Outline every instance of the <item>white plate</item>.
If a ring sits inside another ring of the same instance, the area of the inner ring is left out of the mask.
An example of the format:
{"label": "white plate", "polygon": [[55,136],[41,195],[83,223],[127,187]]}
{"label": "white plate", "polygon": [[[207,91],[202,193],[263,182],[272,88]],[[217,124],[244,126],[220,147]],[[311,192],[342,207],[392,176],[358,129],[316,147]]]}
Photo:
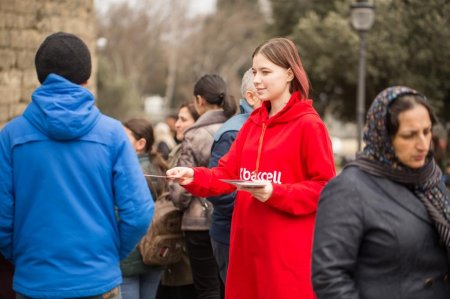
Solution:
{"label": "white plate", "polygon": [[226,183],[234,185],[238,187],[258,188],[260,188],[264,187],[267,183],[268,182],[260,181],[253,181],[237,180],[223,179],[219,179],[222,181]]}

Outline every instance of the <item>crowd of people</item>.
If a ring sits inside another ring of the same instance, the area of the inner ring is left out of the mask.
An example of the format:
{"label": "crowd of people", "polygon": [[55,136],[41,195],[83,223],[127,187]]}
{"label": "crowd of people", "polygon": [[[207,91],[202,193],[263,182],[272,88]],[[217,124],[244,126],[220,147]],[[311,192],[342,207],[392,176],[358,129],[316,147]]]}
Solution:
{"label": "crowd of people", "polygon": [[[38,48],[35,58],[36,73],[40,83],[24,113],[8,123],[0,132],[0,298],[205,299],[255,299],[290,298],[433,299],[448,298],[450,293],[450,196],[445,184],[448,174],[436,161],[433,130],[438,121],[426,97],[410,87],[390,86],[375,98],[367,114],[363,150],[336,176],[332,147],[326,126],[311,104],[309,80],[295,44],[287,38],[273,38],[257,46],[252,55],[252,64],[242,77],[239,108],[223,77],[207,73],[193,84],[193,100],[184,102],[175,115],[167,116],[165,122],[154,125],[146,118],[132,118],[122,123],[101,113],[86,86],[91,74],[91,57],[85,43],[73,34],[59,32],[48,36]],[[180,224],[183,236],[182,255],[177,261],[168,265],[146,264],[137,244],[150,230],[156,202],[164,193],[181,213]]]}

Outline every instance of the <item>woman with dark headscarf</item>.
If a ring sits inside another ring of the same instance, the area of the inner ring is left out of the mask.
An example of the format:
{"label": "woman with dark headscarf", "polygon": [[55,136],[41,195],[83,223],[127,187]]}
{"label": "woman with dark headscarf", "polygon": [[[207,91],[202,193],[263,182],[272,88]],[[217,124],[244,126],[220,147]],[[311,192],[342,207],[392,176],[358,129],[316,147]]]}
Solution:
{"label": "woman with dark headscarf", "polygon": [[450,212],[449,195],[441,180],[442,175],[434,160],[431,150],[432,128],[436,121],[427,99],[414,90],[404,87],[390,87],[377,96],[368,112],[364,136],[365,148],[352,163],[348,164],[339,176],[329,182],[321,194],[315,231],[313,255],[313,285],[318,298],[360,299],[439,299],[450,298],[449,270],[450,228]]}

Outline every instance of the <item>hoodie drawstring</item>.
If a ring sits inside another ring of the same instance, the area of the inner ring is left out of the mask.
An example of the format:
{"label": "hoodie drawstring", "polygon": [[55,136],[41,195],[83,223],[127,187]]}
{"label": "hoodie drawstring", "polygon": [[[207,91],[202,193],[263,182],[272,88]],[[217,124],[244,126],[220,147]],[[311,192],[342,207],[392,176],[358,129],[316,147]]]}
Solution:
{"label": "hoodie drawstring", "polygon": [[267,127],[266,123],[263,123],[262,126],[262,131],[259,140],[257,156],[255,172],[256,175],[259,171],[259,167],[261,155],[263,141],[265,133],[266,127]]}

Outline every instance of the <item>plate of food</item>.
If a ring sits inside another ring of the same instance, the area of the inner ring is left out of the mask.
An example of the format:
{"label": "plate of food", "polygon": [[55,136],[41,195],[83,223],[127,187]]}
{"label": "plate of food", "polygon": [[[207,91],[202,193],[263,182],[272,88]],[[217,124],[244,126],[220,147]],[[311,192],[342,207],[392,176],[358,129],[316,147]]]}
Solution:
{"label": "plate of food", "polygon": [[237,187],[256,188],[261,188],[265,186],[266,186],[267,182],[263,181],[248,181],[244,180],[228,179],[222,179],[220,180],[226,183],[231,184]]}

